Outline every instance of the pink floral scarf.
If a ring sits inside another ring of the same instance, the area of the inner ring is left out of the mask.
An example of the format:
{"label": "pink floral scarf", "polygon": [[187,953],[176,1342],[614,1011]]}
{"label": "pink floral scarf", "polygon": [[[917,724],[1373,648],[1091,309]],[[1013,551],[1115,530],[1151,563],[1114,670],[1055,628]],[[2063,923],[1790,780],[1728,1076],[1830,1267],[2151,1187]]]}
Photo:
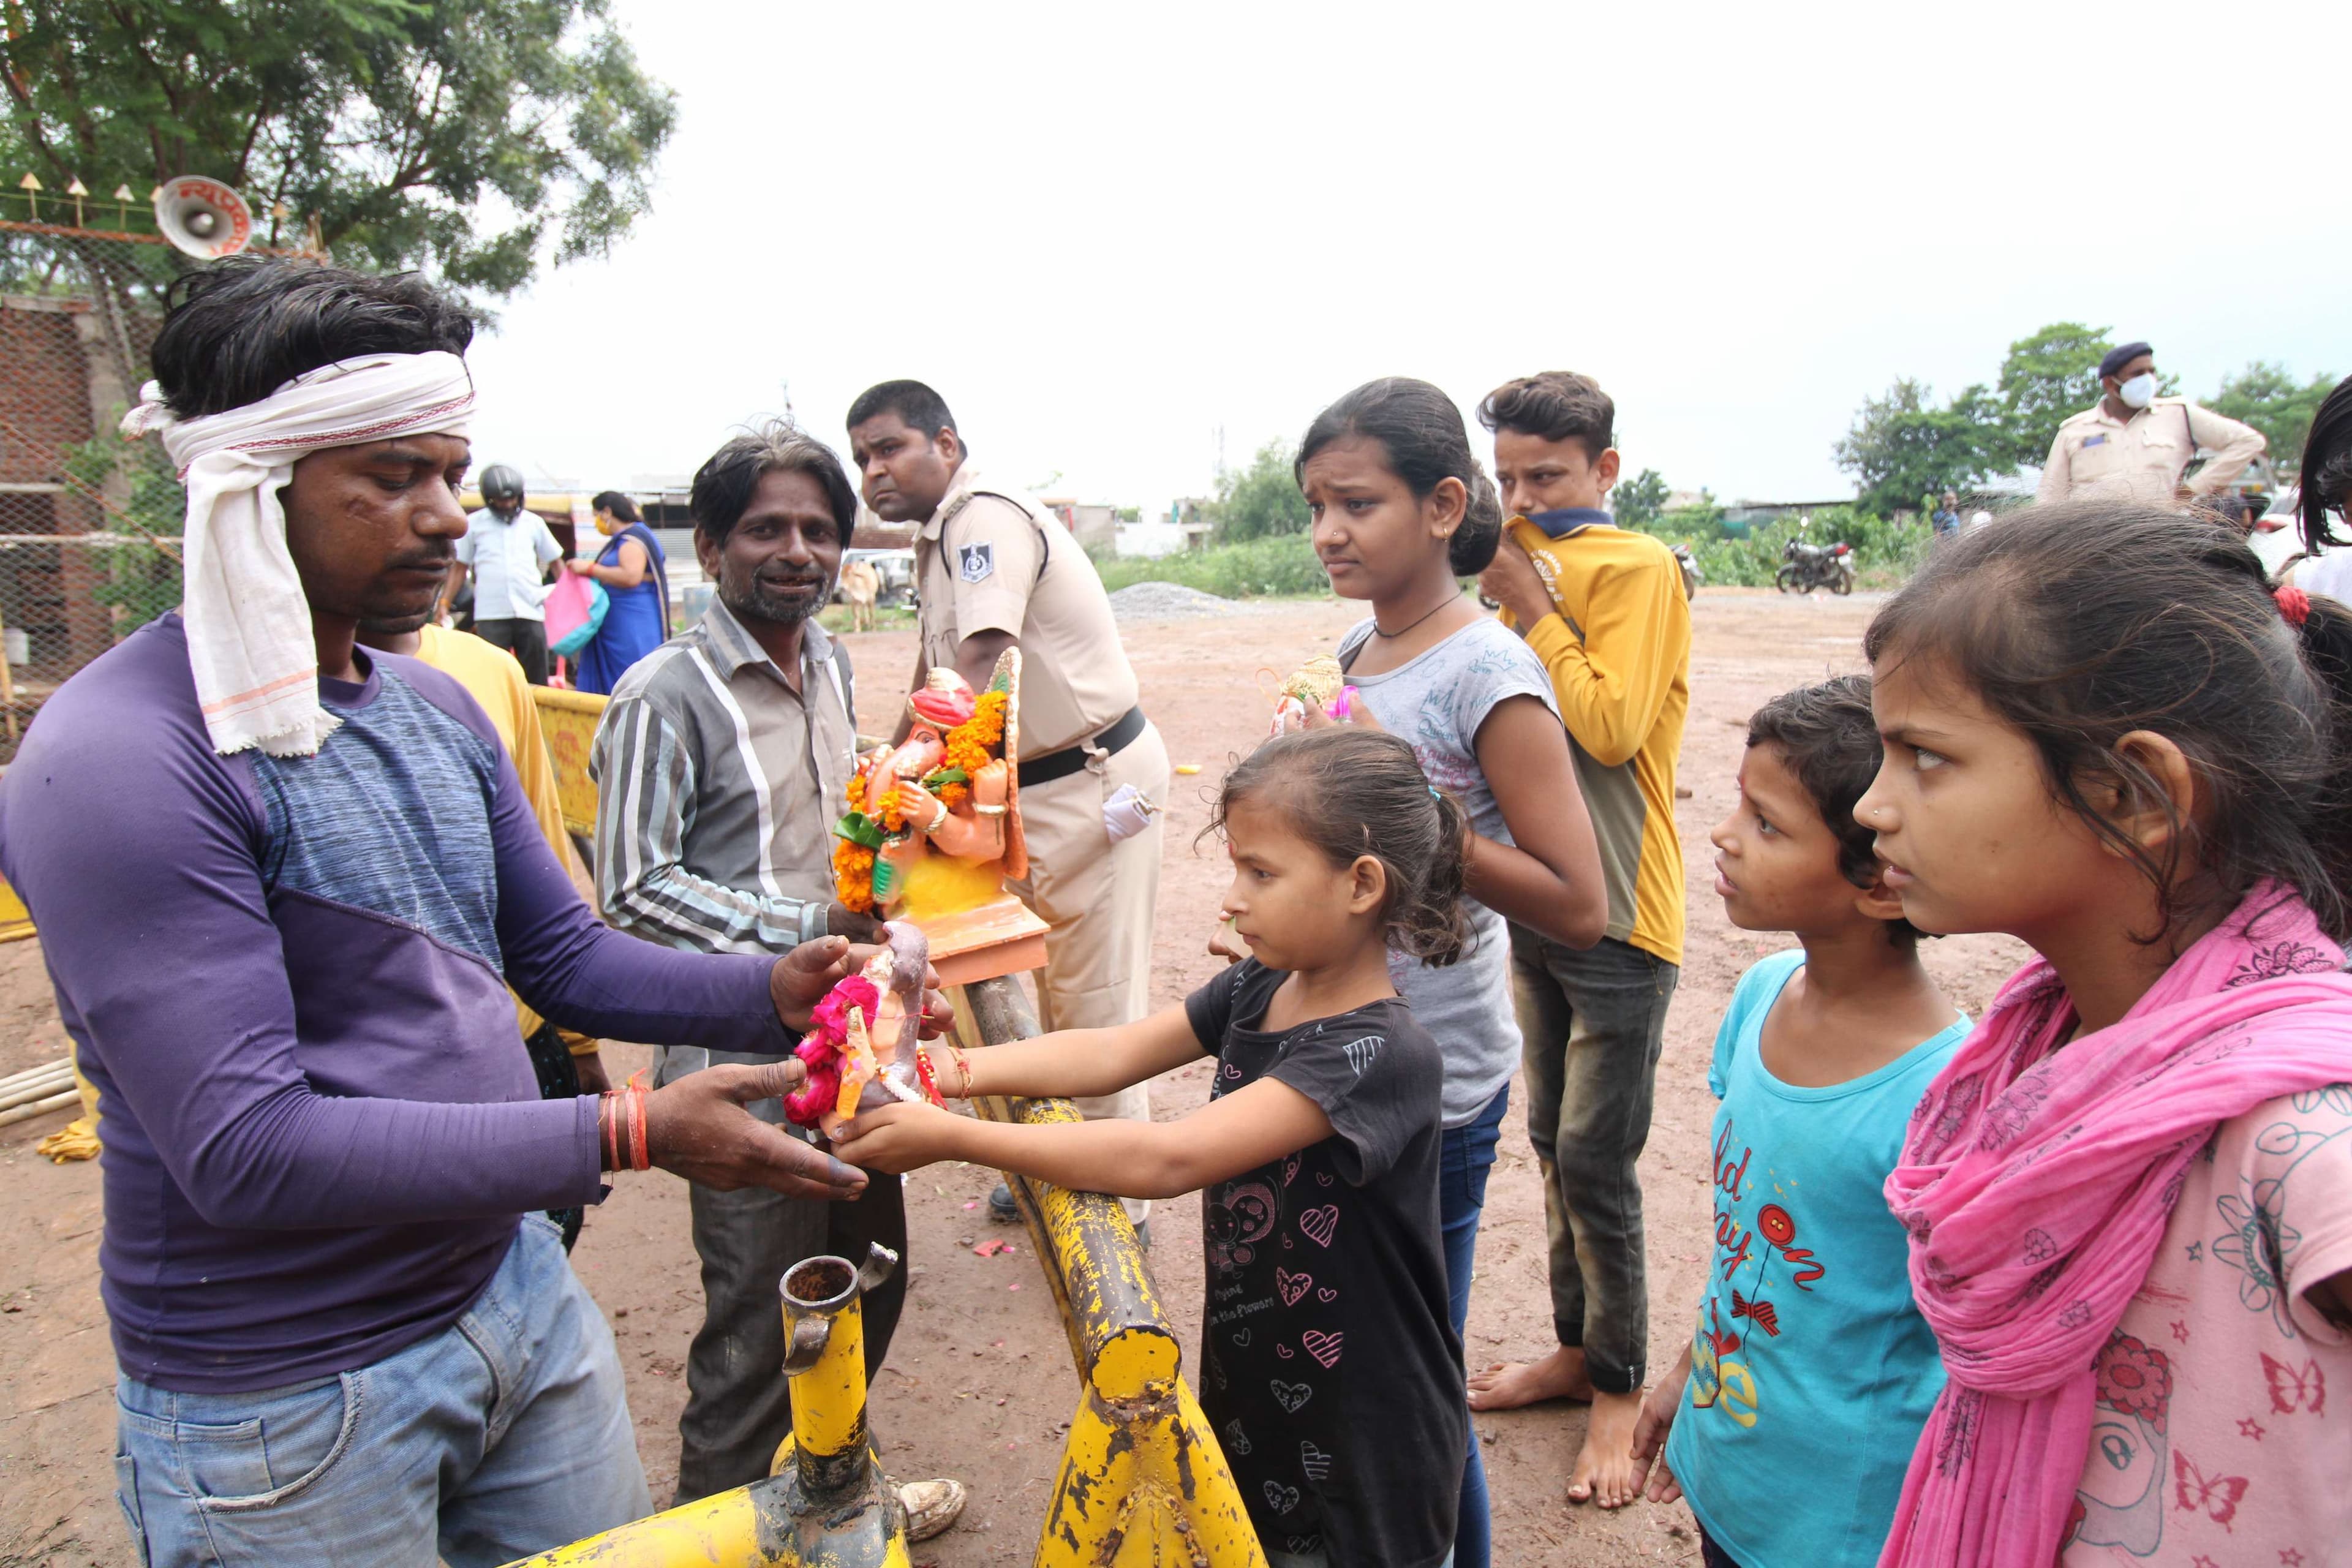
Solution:
{"label": "pink floral scarf", "polygon": [[1910,1234],[1910,1280],[1950,1376],[1916,1448],[1880,1568],[2051,1568],[2086,1456],[2095,1391],[2094,1363],[2148,1270],[2191,1161],[2221,1124],[2275,1097],[2352,1079],[2352,975],[2301,898],[2266,883],[2175,962],[2119,1023],[2058,1047],[2076,1019],[2054,970],[2039,960],[2012,978],[1914,1111],[1902,1161],[1885,1185],[1890,1207]]}

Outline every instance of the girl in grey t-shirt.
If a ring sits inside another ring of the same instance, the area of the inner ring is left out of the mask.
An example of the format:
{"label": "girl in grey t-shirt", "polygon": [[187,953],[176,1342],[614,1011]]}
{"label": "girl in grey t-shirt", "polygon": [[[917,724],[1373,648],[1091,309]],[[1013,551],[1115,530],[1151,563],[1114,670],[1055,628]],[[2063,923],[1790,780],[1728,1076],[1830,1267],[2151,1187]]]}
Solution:
{"label": "girl in grey t-shirt", "polygon": [[[1444,1055],[1441,1211],[1453,1325],[1458,1334],[1466,1317],[1478,1223],[1519,1041],[1510,994],[1507,919],[1530,925],[1569,945],[1588,946],[1601,936],[1607,908],[1597,847],[1543,666],[1515,635],[1481,613],[1456,579],[1483,570],[1496,552],[1503,519],[1494,490],[1472,456],[1459,412],[1441,390],[1424,382],[1391,377],[1357,389],[1319,415],[1302,443],[1297,475],[1313,519],[1313,543],[1338,595],[1369,602],[1373,616],[1342,641],[1339,656],[1356,692],[1352,718],[1394,731],[1413,746],[1430,783],[1456,795],[1475,826],[1465,870],[1476,943],[1456,964],[1436,968],[1391,957],[1393,981]],[[1474,1431],[1466,1458],[1454,1557],[1456,1568],[1487,1568],[1490,1548],[1486,1489]],[[1310,706],[1308,725],[1333,721]]]}
{"label": "girl in grey t-shirt", "polygon": [[[1360,703],[1381,727],[1409,742],[1432,785],[1455,795],[1480,837],[1510,847],[1516,842],[1477,757],[1478,731],[1498,706],[1515,698],[1530,698],[1559,721],[1546,668],[1521,639],[1498,621],[1483,616],[1391,670],[1377,673],[1349,672]],[[1505,919],[1482,902],[1465,902],[1476,941],[1454,964],[1438,968],[1392,953],[1391,980],[1412,1005],[1416,1018],[1444,1047],[1444,1123],[1449,1131],[1471,1124],[1507,1088],[1520,1058],[1521,1038],[1511,1003],[1509,946]],[[1343,667],[1356,661],[1376,634],[1376,622],[1369,618],[1350,629],[1338,648]]]}

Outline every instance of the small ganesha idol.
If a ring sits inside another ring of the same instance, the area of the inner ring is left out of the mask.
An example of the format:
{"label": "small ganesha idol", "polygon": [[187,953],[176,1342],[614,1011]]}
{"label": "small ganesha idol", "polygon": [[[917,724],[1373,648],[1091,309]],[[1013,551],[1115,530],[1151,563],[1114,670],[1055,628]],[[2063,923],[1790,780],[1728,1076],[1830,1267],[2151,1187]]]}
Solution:
{"label": "small ganesha idol", "polygon": [[1349,718],[1357,689],[1346,683],[1345,675],[1336,657],[1327,653],[1316,655],[1281,683],[1278,689],[1269,733],[1276,735],[1305,728],[1307,712],[1311,705],[1337,721]]}
{"label": "small ganesha idol", "polygon": [[929,947],[922,931],[909,922],[890,921],[884,927],[885,944],[859,970],[838,982],[814,1011],[811,1027],[795,1052],[808,1071],[802,1088],[785,1099],[787,1117],[800,1126],[819,1128],[828,1138],[861,1111],[904,1100],[943,1103],[932,1080],[928,1055],[917,1038]]}
{"label": "small ganesha idol", "polygon": [[999,895],[1003,880],[1027,875],[1017,795],[1019,649],[1003,653],[985,690],[977,694],[954,670],[934,667],[908,700],[909,731],[903,743],[877,747],[861,759],[847,790],[848,811],[837,825],[834,861],[839,898],[851,910],[919,920],[978,906]]}

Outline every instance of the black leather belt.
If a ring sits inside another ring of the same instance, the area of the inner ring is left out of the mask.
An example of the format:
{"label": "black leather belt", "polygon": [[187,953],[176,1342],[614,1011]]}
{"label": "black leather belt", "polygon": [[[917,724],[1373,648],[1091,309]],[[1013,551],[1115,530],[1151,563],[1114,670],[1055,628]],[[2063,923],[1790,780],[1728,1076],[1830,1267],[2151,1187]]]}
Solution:
{"label": "black leather belt", "polygon": [[1024,759],[1018,766],[1019,787],[1028,789],[1070,776],[1087,766],[1090,746],[1115,754],[1140,736],[1148,721],[1139,704],[1089,742],[1075,744],[1034,758]]}

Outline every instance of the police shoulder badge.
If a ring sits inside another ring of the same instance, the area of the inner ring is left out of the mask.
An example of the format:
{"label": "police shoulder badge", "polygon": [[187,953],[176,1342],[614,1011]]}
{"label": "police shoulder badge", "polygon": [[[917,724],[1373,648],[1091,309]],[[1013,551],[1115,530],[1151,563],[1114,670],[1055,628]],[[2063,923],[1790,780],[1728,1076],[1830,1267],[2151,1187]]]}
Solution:
{"label": "police shoulder badge", "polygon": [[992,543],[976,543],[961,546],[959,551],[961,577],[965,584],[977,584],[987,579],[993,571],[993,552]]}

